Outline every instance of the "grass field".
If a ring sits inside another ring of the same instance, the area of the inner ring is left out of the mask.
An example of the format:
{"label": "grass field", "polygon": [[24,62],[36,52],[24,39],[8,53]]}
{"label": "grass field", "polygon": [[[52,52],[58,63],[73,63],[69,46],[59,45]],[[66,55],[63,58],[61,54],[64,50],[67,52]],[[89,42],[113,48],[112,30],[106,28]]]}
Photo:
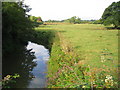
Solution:
{"label": "grass field", "polygon": [[[118,71],[118,30],[114,29],[115,30],[110,29],[106,29],[103,25],[91,24],[70,24],[66,25],[62,24],[64,25],[48,25],[40,26],[38,30],[53,30],[57,31],[57,34],[59,38],[59,45],[55,45],[53,44],[51,55],[51,58],[49,68],[52,68],[47,70],[53,73],[52,74],[48,74],[51,78],[56,75],[55,72],[57,72],[64,67],[64,64],[67,64],[66,67],[72,68],[75,73],[73,73],[73,76],[70,76],[70,73],[68,68],[64,70],[66,71],[65,75],[60,75],[62,74],[57,75],[54,79],[56,79],[56,82],[52,83],[54,84],[51,83],[50,87],[76,87],[79,85],[81,85],[87,87],[89,86],[87,84],[86,86],[82,83],[88,82],[90,87],[92,85],[96,87],[102,87],[101,85],[108,87],[117,87]],[[89,81],[77,82],[82,79],[79,79],[81,75],[86,76],[84,78],[88,80]],[[106,76],[112,77],[113,78],[108,81],[110,82],[105,81],[105,79],[107,80]],[[74,81],[73,79],[70,81],[68,80],[72,78],[74,77],[79,78]],[[79,73],[80,70],[83,73],[81,74]],[[62,64],[60,64],[61,61],[59,60],[62,60]],[[70,83],[72,82],[76,83],[77,84]],[[65,77],[61,79],[60,80],[61,77]],[[65,83],[64,80],[66,80],[67,81]],[[66,77],[70,77],[68,78],[66,79]],[[62,70],[61,73],[63,73]],[[57,76],[59,76],[59,78],[58,78]],[[114,85],[111,84],[114,83]],[[84,69],[85,66],[85,71]]]}
{"label": "grass field", "polygon": [[[92,67],[101,67],[103,65],[110,66],[110,68],[117,67],[118,63],[118,31],[116,30],[107,30],[101,25],[58,25],[54,26],[51,26],[60,32],[62,36],[63,44],[63,45],[67,43],[69,44],[68,46],[68,48],[70,44],[73,47],[69,47],[75,51],[73,52],[83,57],[80,59],[84,60],[87,65],[89,64]],[[102,61],[102,56],[105,59],[103,63]]]}

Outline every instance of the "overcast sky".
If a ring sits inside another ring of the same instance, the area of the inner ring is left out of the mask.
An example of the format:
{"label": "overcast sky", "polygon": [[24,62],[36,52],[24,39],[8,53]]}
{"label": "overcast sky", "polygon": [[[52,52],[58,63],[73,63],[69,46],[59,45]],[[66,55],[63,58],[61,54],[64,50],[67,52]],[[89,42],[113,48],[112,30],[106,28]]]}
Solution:
{"label": "overcast sky", "polygon": [[100,19],[106,7],[107,8],[112,2],[116,2],[120,0],[25,0],[25,3],[31,7],[33,9],[28,13],[31,15],[35,16],[39,16],[41,17],[43,21],[51,19],[52,20],[60,20],[67,19],[73,16],[77,16],[81,18],[83,20]]}

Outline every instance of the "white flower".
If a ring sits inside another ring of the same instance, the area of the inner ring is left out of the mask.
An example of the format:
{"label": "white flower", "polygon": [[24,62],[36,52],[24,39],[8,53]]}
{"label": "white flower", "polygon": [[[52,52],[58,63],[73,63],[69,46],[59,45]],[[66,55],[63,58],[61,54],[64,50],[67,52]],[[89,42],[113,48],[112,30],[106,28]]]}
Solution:
{"label": "white flower", "polygon": [[113,81],[112,76],[108,75],[107,74],[105,81],[105,83],[107,83],[112,86],[113,86]]}
{"label": "white flower", "polygon": [[8,75],[5,77],[9,79],[9,78],[12,76]]}
{"label": "white flower", "polygon": [[108,75],[105,77],[108,79],[112,79],[112,76]]}
{"label": "white flower", "polygon": [[82,88],[85,88],[85,86],[82,86]]}
{"label": "white flower", "polygon": [[107,79],[105,79],[106,84],[109,80]]}

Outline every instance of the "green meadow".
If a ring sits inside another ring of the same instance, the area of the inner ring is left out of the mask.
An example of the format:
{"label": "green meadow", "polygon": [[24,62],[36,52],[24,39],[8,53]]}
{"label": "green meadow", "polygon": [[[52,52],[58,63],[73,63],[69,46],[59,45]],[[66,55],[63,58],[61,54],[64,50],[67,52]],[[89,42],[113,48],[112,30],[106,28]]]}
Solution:
{"label": "green meadow", "polygon": [[[51,26],[51,27],[56,29],[60,34],[61,35],[60,37],[63,45],[66,44],[68,44],[67,47],[75,51],[73,52],[81,56],[81,60],[85,60],[84,61],[88,66],[88,64],[93,67],[101,67],[102,65],[106,65],[106,66],[110,65],[111,68],[116,67],[117,67],[118,55],[118,30],[107,30],[101,25],[81,25],[77,24],[79,25],[61,25]],[[102,56],[105,60],[102,63]]]}
{"label": "green meadow", "polygon": [[[64,2],[63,0],[59,0],[59,3],[53,0],[47,3],[41,0],[35,1],[35,3],[22,0],[19,0],[19,2],[1,2],[2,10],[2,29],[2,59],[2,78],[0,81],[0,85],[2,89],[7,88],[79,88],[80,90],[84,88],[88,88],[92,90],[99,88],[106,90],[107,88],[111,88],[115,90],[120,87],[120,77],[119,72],[120,64],[118,61],[118,48],[119,44],[118,42],[120,26],[120,1],[111,0],[104,2],[102,1],[98,2],[92,1],[88,2],[83,2],[82,0],[74,1],[73,0]],[[95,10],[100,9],[97,11]],[[29,11],[34,10],[31,12]],[[38,4],[41,3],[41,5]],[[62,6],[59,5],[62,4]]]}
{"label": "green meadow", "polygon": [[107,87],[105,88],[110,88],[112,87],[117,88],[118,82],[118,30],[116,29],[108,29],[104,26],[99,24],[65,24],[59,25],[42,25],[35,30],[55,31],[56,32],[56,36],[53,43],[51,51],[51,57],[48,63],[48,87],[57,88],[65,88],[69,87],[73,88],[77,87],[88,88],[93,87],[100,88]]}

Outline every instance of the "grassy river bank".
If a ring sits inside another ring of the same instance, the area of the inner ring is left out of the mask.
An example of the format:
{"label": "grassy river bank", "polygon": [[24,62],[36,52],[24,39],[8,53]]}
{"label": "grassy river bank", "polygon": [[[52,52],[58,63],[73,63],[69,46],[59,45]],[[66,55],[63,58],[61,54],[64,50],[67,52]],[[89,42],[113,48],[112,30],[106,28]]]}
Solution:
{"label": "grassy river bank", "polygon": [[51,55],[50,59],[48,63],[48,87],[51,88],[76,88],[74,87],[81,88],[108,88],[117,88],[118,86],[118,30],[113,29],[115,30],[109,29],[111,30],[106,29],[105,27],[101,25],[85,24],[72,24],[68,25],[45,25],[41,26],[36,29],[37,31],[41,30],[46,31],[51,31],[56,33],[51,49]]}

